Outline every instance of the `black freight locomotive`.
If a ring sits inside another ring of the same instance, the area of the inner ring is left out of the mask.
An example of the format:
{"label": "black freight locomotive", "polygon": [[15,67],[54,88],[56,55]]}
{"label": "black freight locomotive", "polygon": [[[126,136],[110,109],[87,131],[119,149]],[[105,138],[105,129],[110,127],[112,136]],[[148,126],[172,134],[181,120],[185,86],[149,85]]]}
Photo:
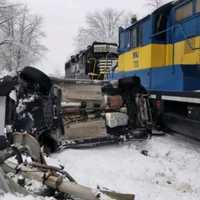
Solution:
{"label": "black freight locomotive", "polygon": [[79,52],[78,54],[71,56],[71,58],[65,65],[65,75],[67,79],[84,79],[101,80],[105,79],[109,73],[115,69],[117,62],[118,55],[117,50],[117,44],[111,43],[94,42],[94,43],[85,50]]}

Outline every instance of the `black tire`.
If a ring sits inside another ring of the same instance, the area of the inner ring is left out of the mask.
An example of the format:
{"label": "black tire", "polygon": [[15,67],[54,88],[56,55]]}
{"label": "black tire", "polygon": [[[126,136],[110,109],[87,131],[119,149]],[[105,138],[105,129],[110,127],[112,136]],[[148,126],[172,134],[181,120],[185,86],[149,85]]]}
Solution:
{"label": "black tire", "polygon": [[39,139],[40,145],[44,147],[44,152],[48,154],[53,153],[55,153],[57,150],[59,146],[57,142],[54,138],[51,137],[50,133],[46,132],[44,133],[41,135],[40,135]]}

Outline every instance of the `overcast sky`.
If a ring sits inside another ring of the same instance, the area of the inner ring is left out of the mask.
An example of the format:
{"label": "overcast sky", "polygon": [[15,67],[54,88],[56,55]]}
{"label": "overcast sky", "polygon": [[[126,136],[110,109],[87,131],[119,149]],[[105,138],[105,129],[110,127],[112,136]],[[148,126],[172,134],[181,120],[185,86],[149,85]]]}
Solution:
{"label": "overcast sky", "polygon": [[79,27],[83,25],[85,20],[85,15],[89,12],[97,10],[101,10],[105,8],[114,8],[120,10],[124,10],[128,12],[132,12],[138,14],[140,17],[146,14],[148,9],[144,6],[145,4],[145,0],[16,0],[16,1],[26,3],[32,12],[32,13],[41,15],[44,19],[44,31],[46,34],[46,38],[42,41],[48,49],[46,56],[38,65],[39,68],[48,73],[52,73],[56,71],[61,71],[64,75],[64,64],[69,56],[73,53],[74,47],[74,39]]}

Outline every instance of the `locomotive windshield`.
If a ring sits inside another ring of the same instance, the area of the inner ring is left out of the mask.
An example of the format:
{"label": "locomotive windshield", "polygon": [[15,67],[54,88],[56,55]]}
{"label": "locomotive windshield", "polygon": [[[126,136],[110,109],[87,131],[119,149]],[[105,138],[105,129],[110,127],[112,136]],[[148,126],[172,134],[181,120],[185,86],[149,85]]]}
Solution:
{"label": "locomotive windshield", "polygon": [[94,53],[112,53],[117,54],[117,46],[116,45],[108,44],[94,44],[93,49],[94,47]]}
{"label": "locomotive windshield", "polygon": [[194,3],[191,2],[187,3],[180,7],[176,10],[176,21],[180,21],[187,18],[188,17],[192,16],[193,12],[193,4]]}

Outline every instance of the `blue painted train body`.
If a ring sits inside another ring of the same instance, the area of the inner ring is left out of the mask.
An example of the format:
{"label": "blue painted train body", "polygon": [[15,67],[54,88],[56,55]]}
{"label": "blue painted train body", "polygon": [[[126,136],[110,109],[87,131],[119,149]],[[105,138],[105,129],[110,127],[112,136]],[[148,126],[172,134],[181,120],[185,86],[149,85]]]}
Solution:
{"label": "blue painted train body", "polygon": [[178,1],[172,2],[165,5],[141,20],[136,22],[129,27],[124,29],[120,28],[119,35],[119,58],[118,69],[108,76],[110,80],[114,80],[132,76],[140,76],[142,83],[148,90],[169,91],[187,91],[200,90],[200,0],[180,0]]}

